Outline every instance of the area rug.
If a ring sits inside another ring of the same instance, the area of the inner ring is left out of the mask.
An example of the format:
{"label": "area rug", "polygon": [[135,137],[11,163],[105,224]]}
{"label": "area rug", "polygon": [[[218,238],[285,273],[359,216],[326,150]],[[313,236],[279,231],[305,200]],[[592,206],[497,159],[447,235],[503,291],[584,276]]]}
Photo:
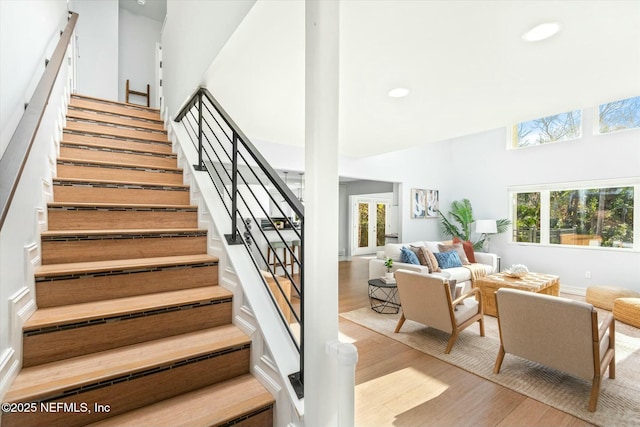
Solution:
{"label": "area rug", "polygon": [[450,335],[417,323],[407,320],[398,335],[393,332],[400,315],[379,314],[367,307],[341,314],[345,318],[446,362],[584,420],[595,425],[628,427],[640,425],[640,330],[616,321],[616,379],[609,379],[608,374],[602,381],[601,392],[596,413],[589,412],[587,408],[591,387],[591,383],[529,361],[507,354],[499,374],[494,374],[493,369],[499,348],[499,336],[497,319],[485,315],[485,337],[479,337],[478,326],[472,325],[461,333],[449,355],[443,353]]}

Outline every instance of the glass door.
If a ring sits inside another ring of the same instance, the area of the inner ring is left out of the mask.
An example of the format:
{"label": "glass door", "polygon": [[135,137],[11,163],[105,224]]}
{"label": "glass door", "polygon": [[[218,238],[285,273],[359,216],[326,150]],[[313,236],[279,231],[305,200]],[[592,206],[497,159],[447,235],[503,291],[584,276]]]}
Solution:
{"label": "glass door", "polygon": [[388,213],[390,200],[370,199],[355,197],[352,204],[351,219],[353,232],[352,241],[352,255],[370,254],[383,249],[385,242],[385,236],[388,225]]}

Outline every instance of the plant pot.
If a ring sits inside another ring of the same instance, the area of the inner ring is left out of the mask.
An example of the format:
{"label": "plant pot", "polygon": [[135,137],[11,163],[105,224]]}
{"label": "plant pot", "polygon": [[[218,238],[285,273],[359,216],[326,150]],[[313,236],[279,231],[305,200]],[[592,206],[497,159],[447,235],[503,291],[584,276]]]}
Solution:
{"label": "plant pot", "polygon": [[385,279],[393,279],[394,277],[394,273],[392,272],[386,272],[385,275]]}

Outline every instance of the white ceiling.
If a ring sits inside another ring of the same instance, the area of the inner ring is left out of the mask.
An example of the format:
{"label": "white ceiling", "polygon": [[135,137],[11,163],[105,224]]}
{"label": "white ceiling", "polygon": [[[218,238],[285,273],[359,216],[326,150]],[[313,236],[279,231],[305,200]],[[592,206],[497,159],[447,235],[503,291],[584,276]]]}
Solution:
{"label": "white ceiling", "polygon": [[[342,154],[355,157],[366,156],[497,128],[517,122],[624,98],[640,95],[640,1],[356,1],[342,0],[340,12],[340,145]],[[304,145],[304,1],[259,0],[252,9],[209,69],[207,83],[213,93],[250,138],[291,145]],[[559,20],[562,32],[543,42],[529,43],[522,40],[523,33],[539,23]],[[407,98],[394,99],[387,96],[388,90],[399,86],[411,89]]]}
{"label": "white ceiling", "polygon": [[167,7],[167,0],[144,0],[145,5],[140,5],[137,0],[119,0],[119,8],[127,10],[131,13],[149,18],[159,22],[163,23],[166,15]]}

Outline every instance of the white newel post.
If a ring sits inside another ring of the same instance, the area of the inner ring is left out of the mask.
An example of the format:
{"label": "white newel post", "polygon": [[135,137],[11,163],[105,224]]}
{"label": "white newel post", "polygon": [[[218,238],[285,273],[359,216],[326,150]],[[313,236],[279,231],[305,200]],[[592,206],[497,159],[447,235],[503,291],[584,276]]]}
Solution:
{"label": "white newel post", "polygon": [[345,393],[353,395],[353,384],[348,392],[339,393],[338,373],[339,365],[338,358],[327,349],[327,344],[338,339],[338,128],[339,84],[339,1],[312,1],[306,0],[305,5],[305,166],[306,173],[304,261],[305,265],[304,313],[305,329],[304,359],[305,363],[304,377],[305,405],[304,423],[306,427],[346,426],[338,423],[338,406],[349,405],[353,408],[353,398],[344,398]]}

